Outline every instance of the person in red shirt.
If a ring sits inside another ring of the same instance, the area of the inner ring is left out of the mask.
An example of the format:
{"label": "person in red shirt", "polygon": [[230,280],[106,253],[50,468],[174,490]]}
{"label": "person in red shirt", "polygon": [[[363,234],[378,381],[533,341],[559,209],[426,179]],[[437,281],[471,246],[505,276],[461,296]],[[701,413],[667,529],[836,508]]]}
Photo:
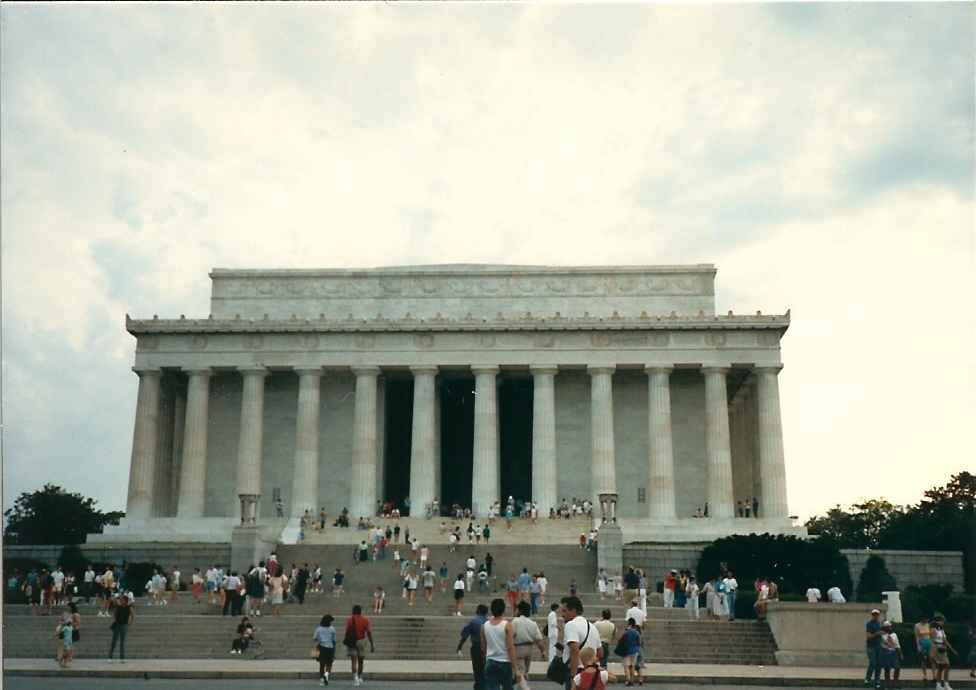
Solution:
{"label": "person in red shirt", "polygon": [[358,687],[363,684],[364,661],[366,652],[366,640],[369,644],[370,653],[374,652],[375,648],[369,619],[362,615],[362,607],[356,604],[352,610],[352,614],[346,621],[344,639],[343,641],[350,659],[354,686]]}
{"label": "person in red shirt", "polygon": [[676,580],[674,570],[667,572],[664,579],[663,589],[664,607],[667,608],[673,608],[674,603]]}

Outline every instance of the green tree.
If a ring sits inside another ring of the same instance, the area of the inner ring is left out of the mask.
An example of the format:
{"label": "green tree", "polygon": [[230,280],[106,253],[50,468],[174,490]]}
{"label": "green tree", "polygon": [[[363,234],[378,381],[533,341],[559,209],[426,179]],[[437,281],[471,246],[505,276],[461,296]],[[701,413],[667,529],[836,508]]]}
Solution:
{"label": "green tree", "polygon": [[100,533],[105,525],[117,525],[120,518],[124,517],[124,512],[114,511],[104,513],[98,510],[94,499],[85,497],[78,493],[69,493],[60,487],[46,483],[41,490],[21,493],[12,507],[3,513],[7,522],[4,532],[4,538],[8,543],[29,545],[42,544],[83,544],[88,533]]}
{"label": "green tree", "polygon": [[846,512],[838,505],[828,511],[825,516],[815,516],[807,521],[806,525],[810,534],[828,538],[843,548],[878,548],[887,524],[905,515],[905,508],[893,504],[883,498],[879,498],[852,505]]}
{"label": "green tree", "polygon": [[856,594],[857,602],[882,602],[881,592],[896,590],[897,586],[894,577],[888,572],[884,559],[873,553],[868,559],[859,577]]}
{"label": "green tree", "polygon": [[790,536],[776,536],[768,534],[735,535],[717,540],[703,550],[697,566],[697,576],[702,586],[707,579],[719,574],[722,562],[734,572],[743,590],[747,591],[754,580],[760,577],[768,577],[777,581],[781,593],[803,594],[809,586],[815,586],[824,591],[835,585],[847,592],[851,591],[851,582],[847,558],[841,554],[837,545],[828,539],[805,540]]}

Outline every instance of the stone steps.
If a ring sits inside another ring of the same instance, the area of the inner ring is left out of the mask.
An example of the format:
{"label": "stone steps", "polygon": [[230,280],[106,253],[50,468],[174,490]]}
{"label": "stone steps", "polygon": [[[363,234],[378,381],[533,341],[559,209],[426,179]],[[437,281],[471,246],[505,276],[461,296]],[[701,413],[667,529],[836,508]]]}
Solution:
{"label": "stone steps", "polygon": [[[498,519],[491,527],[490,546],[501,545],[578,545],[579,533],[587,533],[591,528],[592,522],[589,518],[551,519],[541,517],[535,525],[526,519],[513,518],[511,530],[507,529],[504,519]],[[440,531],[440,526],[442,519],[453,530],[457,525],[461,528],[463,545],[468,545],[466,530],[469,523],[484,525],[484,520],[456,520],[444,518],[436,519],[412,518],[408,517],[397,520],[374,518],[374,524],[385,528],[399,523],[401,530],[401,542],[405,540],[406,531],[431,547],[441,546],[446,547],[448,543],[448,533]],[[316,545],[357,544],[367,535],[366,531],[356,529],[355,524],[349,528],[331,527],[331,520],[323,531],[307,530],[304,545]]]}
{"label": "stone steps", "polygon": [[[665,663],[729,663],[774,664],[775,645],[767,626],[754,622],[734,622],[648,621],[645,637],[649,661]],[[237,623],[236,619],[204,615],[157,615],[149,624],[139,613],[127,639],[127,656],[134,658],[217,658],[226,655]],[[449,616],[378,616],[372,618],[377,646],[376,658],[401,659],[454,659],[459,630],[468,619]],[[256,621],[267,658],[304,658],[311,644],[310,637],[318,619],[318,615],[291,615],[278,618],[263,617]],[[51,632],[54,620],[45,616],[18,616],[5,621],[4,654],[10,657],[34,657],[42,650],[55,648]],[[111,637],[108,620],[86,615],[77,652],[79,658],[96,658],[106,654]],[[344,631],[340,620],[336,630],[340,639]]]}

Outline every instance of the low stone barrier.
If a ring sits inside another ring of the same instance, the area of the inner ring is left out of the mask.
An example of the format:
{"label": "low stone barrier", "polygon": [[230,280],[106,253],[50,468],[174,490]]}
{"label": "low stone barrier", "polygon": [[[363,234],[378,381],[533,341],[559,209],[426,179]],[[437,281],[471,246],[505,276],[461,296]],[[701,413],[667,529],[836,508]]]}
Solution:
{"label": "low stone barrier", "polygon": [[859,666],[865,664],[865,624],[870,617],[870,611],[876,608],[886,612],[886,605],[879,603],[848,603],[844,604],[793,602],[770,602],[767,609],[767,621],[777,645],[776,658],[778,664],[786,666]]}

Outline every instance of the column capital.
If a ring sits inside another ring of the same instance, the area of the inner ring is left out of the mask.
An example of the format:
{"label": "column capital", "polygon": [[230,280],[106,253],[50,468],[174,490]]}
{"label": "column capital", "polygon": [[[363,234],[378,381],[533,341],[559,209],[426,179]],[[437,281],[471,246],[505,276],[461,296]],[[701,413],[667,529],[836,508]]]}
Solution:
{"label": "column capital", "polygon": [[472,365],[470,368],[473,374],[477,375],[484,374],[497,375],[500,370],[499,366],[495,365]]}
{"label": "column capital", "polygon": [[322,367],[296,367],[292,369],[297,375],[301,377],[312,376],[322,376]]}
{"label": "column capital", "polygon": [[249,366],[245,366],[237,367],[237,371],[243,376],[267,376],[269,372],[266,367],[259,365],[251,365]]}
{"label": "column capital", "polygon": [[703,367],[701,371],[704,375],[715,374],[719,374],[723,376],[727,375],[731,369],[728,367]]}
{"label": "column capital", "polygon": [[415,375],[421,375],[425,374],[432,375],[436,375],[439,371],[437,365],[417,365],[415,366],[410,366],[409,368],[411,372]]}
{"label": "column capital", "polygon": [[536,375],[558,375],[559,370],[557,365],[531,365],[529,368],[531,374]]}
{"label": "column capital", "polygon": [[591,376],[596,375],[612,375],[616,369],[615,365],[587,365],[587,371]]}
{"label": "column capital", "polygon": [[649,366],[645,366],[645,373],[649,375],[660,375],[669,376],[674,371],[672,366],[647,365]]}
{"label": "column capital", "polygon": [[180,370],[188,375],[193,376],[205,376],[209,377],[213,373],[211,368],[207,367],[184,367]]}
{"label": "column capital", "polygon": [[777,375],[781,372],[783,368],[782,364],[779,365],[769,366],[754,367],[752,371],[757,374],[770,374]]}
{"label": "column capital", "polygon": [[148,376],[161,376],[162,372],[161,368],[156,367],[142,366],[133,366],[132,371],[137,374],[140,378],[145,375]]}
{"label": "column capital", "polygon": [[351,367],[352,373],[357,376],[379,376],[381,372],[380,367],[373,365],[364,365],[362,366],[355,366]]}

